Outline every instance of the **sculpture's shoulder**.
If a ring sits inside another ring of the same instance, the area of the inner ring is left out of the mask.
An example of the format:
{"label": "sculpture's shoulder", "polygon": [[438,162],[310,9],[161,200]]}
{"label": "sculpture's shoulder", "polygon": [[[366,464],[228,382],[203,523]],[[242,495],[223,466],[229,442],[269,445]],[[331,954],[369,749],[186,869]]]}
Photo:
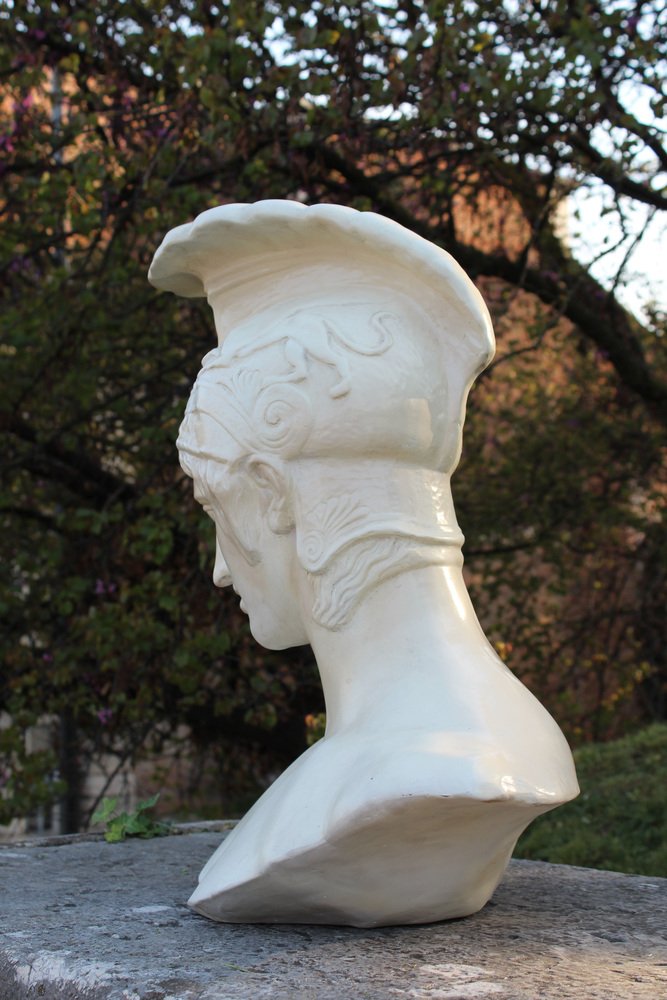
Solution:
{"label": "sculpture's shoulder", "polygon": [[376,807],[384,803],[400,802],[410,798],[445,798],[485,802],[500,801],[529,805],[551,807],[571,799],[578,793],[578,787],[570,750],[556,726],[552,732],[542,739],[542,745],[529,752],[522,742],[500,741],[492,729],[483,728],[457,731],[408,730],[349,740],[334,737],[320,759],[323,767],[336,760],[329,785],[328,824],[334,827],[370,805]]}
{"label": "sculpture's shoulder", "polygon": [[[534,758],[529,761],[507,753],[493,742],[489,733],[398,730],[364,734],[344,732],[324,737],[289,767],[263,795],[220,849],[237,875],[242,867],[258,870],[296,852],[305,852],[366,824],[370,818],[397,813],[408,815],[412,805],[422,814],[428,802],[446,803],[502,803],[544,811],[574,797],[578,791],[569,749],[563,739],[561,748],[550,747],[548,766],[536,770]],[[237,860],[232,865],[232,855],[243,846]]]}
{"label": "sculpture's shoulder", "polygon": [[[348,913],[350,923],[386,923],[438,919],[478,909],[494,889],[518,835],[534,816],[558,804],[550,790],[530,787],[504,755],[477,735],[406,731],[387,734],[338,734],[325,737],[285,772],[262,797],[206,866],[191,902],[199,911],[220,920],[251,919],[307,919],[314,922],[340,922],[340,913]],[[273,908],[265,906],[270,896]]]}
{"label": "sculpture's shoulder", "polygon": [[263,843],[273,845],[273,853],[280,853],[283,837],[287,845],[305,844],[328,838],[334,830],[372,811],[390,809],[411,799],[457,799],[484,802],[505,802],[549,808],[570,800],[579,792],[571,752],[556,724],[541,728],[531,748],[521,739],[516,741],[485,727],[456,731],[413,729],[370,732],[345,731],[324,737],[286,770],[250,812],[248,826],[268,824]]}

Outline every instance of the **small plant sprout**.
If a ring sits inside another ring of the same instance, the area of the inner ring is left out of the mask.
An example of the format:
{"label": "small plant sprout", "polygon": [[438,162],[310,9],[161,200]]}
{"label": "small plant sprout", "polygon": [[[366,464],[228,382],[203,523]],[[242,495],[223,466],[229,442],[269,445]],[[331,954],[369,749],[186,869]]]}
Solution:
{"label": "small plant sprout", "polygon": [[151,797],[138,803],[135,809],[130,812],[117,812],[118,802],[118,797],[105,797],[91,819],[92,824],[106,824],[104,836],[106,841],[110,843],[120,842],[128,837],[137,837],[145,839],[167,835],[171,824],[156,820],[145,814],[155,806],[161,794],[157,793]]}

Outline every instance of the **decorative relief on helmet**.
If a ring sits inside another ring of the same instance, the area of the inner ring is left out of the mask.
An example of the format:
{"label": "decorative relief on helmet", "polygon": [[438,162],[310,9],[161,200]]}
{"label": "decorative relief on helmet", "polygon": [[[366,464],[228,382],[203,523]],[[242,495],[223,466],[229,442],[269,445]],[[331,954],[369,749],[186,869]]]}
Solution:
{"label": "decorative relief on helmet", "polygon": [[359,536],[359,532],[367,525],[371,512],[369,508],[360,502],[357,495],[348,493],[321,501],[308,515],[308,523],[313,525],[300,534],[297,540],[297,550],[300,563],[309,573],[317,573],[323,570],[333,555],[350,542]]}
{"label": "decorative relief on helmet", "polygon": [[[386,352],[394,341],[388,325],[397,322],[397,317],[387,312],[375,312],[363,326],[363,338],[355,337],[354,332],[339,329],[328,319],[309,310],[306,314],[294,314],[274,332],[254,340],[246,346],[238,348],[228,357],[230,362],[251,357],[279,344],[283,346],[283,359],[291,368],[289,381],[300,381],[306,378],[308,373],[308,357],[333,368],[339,377],[328,390],[330,398],[339,398],[350,391],[350,353],[368,357],[380,356]],[[289,326],[293,332],[285,335],[285,326]],[[300,327],[297,333],[294,329]]]}
{"label": "decorative relief on helmet", "polygon": [[[225,429],[243,449],[269,452],[287,459],[298,456],[312,432],[318,391],[325,392],[334,400],[349,394],[353,372],[350,355],[372,358],[382,356],[394,342],[388,323],[398,321],[390,313],[376,312],[364,323],[362,333],[342,331],[328,320],[309,313],[292,317],[287,334],[284,323],[274,332],[255,339],[251,344],[232,350],[225,344],[207,354],[187,407],[178,442],[179,449],[196,452],[201,451],[202,430],[195,432],[191,425],[192,418],[199,413]],[[321,368],[314,370],[312,362],[333,370],[336,381],[328,385]],[[211,424],[211,440],[206,448],[207,454],[215,454],[214,428]]]}

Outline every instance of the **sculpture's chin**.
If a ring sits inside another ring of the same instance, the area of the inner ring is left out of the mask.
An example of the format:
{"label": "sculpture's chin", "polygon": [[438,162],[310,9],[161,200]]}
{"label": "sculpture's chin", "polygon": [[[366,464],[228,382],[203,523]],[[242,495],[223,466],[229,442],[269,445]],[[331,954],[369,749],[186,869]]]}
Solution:
{"label": "sculpture's chin", "polygon": [[309,644],[309,638],[301,627],[288,628],[285,624],[267,623],[248,613],[246,609],[242,608],[249,616],[249,623],[250,631],[254,639],[265,648],[273,651],[277,651]]}

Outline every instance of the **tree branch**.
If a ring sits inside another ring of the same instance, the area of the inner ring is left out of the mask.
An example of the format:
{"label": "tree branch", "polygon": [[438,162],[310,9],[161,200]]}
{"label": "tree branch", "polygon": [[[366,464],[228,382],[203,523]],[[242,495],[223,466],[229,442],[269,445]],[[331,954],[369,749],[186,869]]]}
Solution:
{"label": "tree branch", "polygon": [[390,195],[384,187],[330,146],[324,146],[315,153],[325,166],[343,175],[357,194],[370,198],[382,213],[416,233],[445,247],[473,277],[480,275],[499,278],[536,295],[547,305],[559,307],[565,317],[571,320],[583,334],[605,352],[622,382],[641,398],[655,417],[667,425],[667,383],[653,373],[647,361],[637,335],[638,323],[605,289],[561,250],[554,238],[548,233],[549,260],[544,269],[524,268],[522,261],[514,261],[505,255],[485,253],[471,244],[459,241],[452,245],[450,234],[415,219],[409,210]]}
{"label": "tree branch", "polygon": [[61,482],[75,493],[82,494],[103,506],[111,498],[134,498],[137,494],[136,488],[130,483],[117,477],[101,467],[98,463],[82,452],[74,452],[62,446],[55,438],[40,441],[34,429],[25,421],[19,417],[8,414],[0,414],[0,429],[33,446],[33,453],[23,461],[24,467],[33,472]]}

